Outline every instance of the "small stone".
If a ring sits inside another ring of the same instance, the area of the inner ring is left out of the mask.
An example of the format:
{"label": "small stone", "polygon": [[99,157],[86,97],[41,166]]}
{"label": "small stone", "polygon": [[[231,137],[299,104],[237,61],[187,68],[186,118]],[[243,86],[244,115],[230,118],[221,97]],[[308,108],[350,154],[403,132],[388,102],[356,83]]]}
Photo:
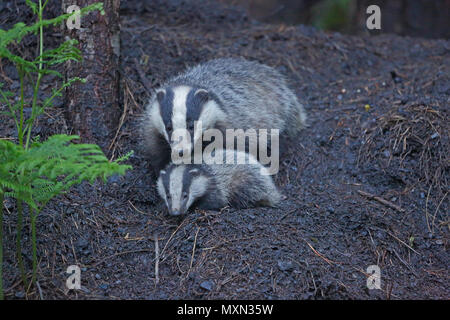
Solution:
{"label": "small stone", "polygon": [[100,289],[104,290],[108,289],[108,284],[104,283],[105,284],[100,284],[99,287]]}
{"label": "small stone", "polygon": [[90,290],[83,286],[81,286],[81,291],[82,291],[87,294],[91,293],[90,292]]}
{"label": "small stone", "polygon": [[76,245],[79,249],[83,249],[87,248],[89,243],[86,239],[82,238],[80,238],[79,240],[78,238]]}
{"label": "small stone", "polygon": [[12,209],[14,207],[14,203],[13,202],[10,198],[6,198],[6,200],[4,202],[4,206],[8,209]]}
{"label": "small stone", "polygon": [[118,184],[120,182],[120,178],[122,178],[117,174],[110,176],[107,181],[109,183],[113,183]]}
{"label": "small stone", "polygon": [[96,275],[95,273],[95,278],[99,280],[100,278],[101,280],[101,275],[97,273]]}
{"label": "small stone", "polygon": [[115,200],[107,202],[104,204],[105,209],[106,208],[108,208],[114,204],[115,204]]}
{"label": "small stone", "polygon": [[206,281],[203,281],[200,285],[201,288],[207,290],[207,291],[211,291],[213,287],[213,285],[212,281],[208,281],[210,280]]}
{"label": "small stone", "polygon": [[437,139],[435,138],[439,137],[439,133],[435,132],[437,133],[435,133],[431,135],[431,139]]}
{"label": "small stone", "polygon": [[278,266],[281,271],[291,271],[293,270],[293,266],[292,262],[288,261],[283,261],[279,260],[278,262]]}

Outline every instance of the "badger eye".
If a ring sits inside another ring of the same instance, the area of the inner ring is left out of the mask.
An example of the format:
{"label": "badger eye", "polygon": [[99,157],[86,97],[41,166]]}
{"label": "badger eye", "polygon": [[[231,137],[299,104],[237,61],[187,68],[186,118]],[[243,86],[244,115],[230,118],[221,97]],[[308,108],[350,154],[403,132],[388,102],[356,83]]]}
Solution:
{"label": "badger eye", "polygon": [[167,127],[166,127],[168,132],[172,131],[172,126],[171,125],[167,125]]}
{"label": "badger eye", "polygon": [[188,196],[186,192],[183,192],[183,199],[187,199]]}

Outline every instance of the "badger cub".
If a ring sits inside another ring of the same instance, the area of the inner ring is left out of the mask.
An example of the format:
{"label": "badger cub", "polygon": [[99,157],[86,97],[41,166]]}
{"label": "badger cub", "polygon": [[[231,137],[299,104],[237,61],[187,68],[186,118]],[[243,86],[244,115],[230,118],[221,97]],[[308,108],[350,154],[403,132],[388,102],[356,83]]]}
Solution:
{"label": "badger cub", "polygon": [[[296,96],[288,87],[286,78],[273,68],[259,63],[240,58],[223,58],[209,61],[191,68],[179,75],[170,79],[157,90],[150,100],[145,112],[142,124],[143,148],[151,162],[152,167],[157,172],[170,162],[172,153],[181,154],[190,154],[197,143],[201,142],[203,132],[208,129],[217,129],[223,132],[227,129],[269,129],[278,129],[280,134],[286,134],[293,137],[305,124],[306,116],[302,105],[298,100]],[[181,130],[186,134],[180,134]]]}
{"label": "badger cub", "polygon": [[157,181],[157,191],[166,204],[170,215],[177,216],[187,213],[188,209],[193,206],[203,209],[215,210],[228,206],[239,208],[245,208],[259,206],[275,206],[279,203],[281,196],[267,170],[249,154],[233,150],[224,150],[224,157],[231,153],[233,158],[246,157],[247,161],[243,164],[183,164],[177,165],[172,163],[162,170]]}

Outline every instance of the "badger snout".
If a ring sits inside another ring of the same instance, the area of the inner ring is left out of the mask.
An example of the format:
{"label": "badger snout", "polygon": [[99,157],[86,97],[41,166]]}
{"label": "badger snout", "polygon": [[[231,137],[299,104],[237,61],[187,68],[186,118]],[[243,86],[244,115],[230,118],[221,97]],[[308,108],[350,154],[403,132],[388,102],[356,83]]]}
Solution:
{"label": "badger snout", "polygon": [[175,152],[177,152],[179,157],[183,157],[184,152],[189,150],[181,149],[177,149],[177,151]]}
{"label": "badger snout", "polygon": [[182,213],[178,210],[174,210],[172,211],[171,211],[168,213],[172,216],[180,216],[181,214]]}
{"label": "badger snout", "polygon": [[177,209],[171,209],[173,210],[169,210],[169,215],[172,216],[183,216],[186,212],[185,210]]}

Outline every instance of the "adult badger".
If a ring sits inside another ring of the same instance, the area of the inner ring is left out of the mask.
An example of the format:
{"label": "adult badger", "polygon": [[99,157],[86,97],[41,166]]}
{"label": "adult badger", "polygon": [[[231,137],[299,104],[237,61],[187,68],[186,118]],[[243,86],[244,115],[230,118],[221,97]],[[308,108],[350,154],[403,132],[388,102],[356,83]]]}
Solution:
{"label": "adult badger", "polygon": [[207,129],[218,129],[224,133],[226,129],[278,129],[280,133],[292,137],[305,125],[306,116],[303,107],[299,102],[296,96],[288,87],[285,77],[273,68],[253,61],[248,61],[242,58],[220,58],[198,65],[169,80],[156,91],[146,109],[142,126],[143,148],[147,154],[155,171],[159,172],[171,159],[171,152],[179,153],[186,150],[186,145],[180,145],[180,139],[174,139],[173,133],[181,130],[189,133],[191,139],[188,144],[187,151],[192,151],[192,147],[202,138],[200,133],[194,136],[194,123],[201,124],[202,132]]}
{"label": "adult badger", "polygon": [[279,202],[281,197],[267,169],[254,159],[252,155],[244,152],[233,150],[222,150],[224,159],[230,156],[237,159],[241,156],[245,161],[233,164],[186,164],[177,165],[172,163],[162,170],[157,181],[157,191],[166,204],[170,215],[176,216],[185,214],[193,206],[203,209],[218,209],[228,206],[239,208],[247,208],[257,206],[276,206]]}

